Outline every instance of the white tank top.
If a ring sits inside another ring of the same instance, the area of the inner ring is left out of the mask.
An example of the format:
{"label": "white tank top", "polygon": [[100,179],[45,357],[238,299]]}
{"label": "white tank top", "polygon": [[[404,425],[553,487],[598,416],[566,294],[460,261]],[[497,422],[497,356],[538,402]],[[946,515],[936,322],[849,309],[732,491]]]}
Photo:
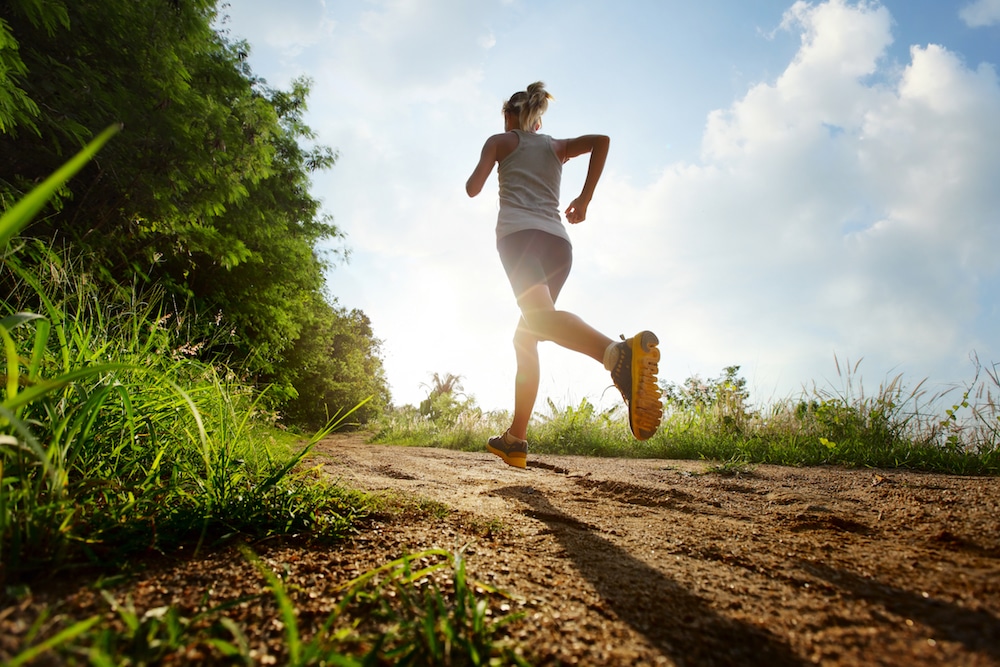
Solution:
{"label": "white tank top", "polygon": [[555,154],[551,136],[514,130],[519,139],[518,147],[499,163],[498,172],[500,205],[496,231],[498,239],[523,230],[541,230],[569,241],[569,236],[559,212],[559,204],[562,163]]}

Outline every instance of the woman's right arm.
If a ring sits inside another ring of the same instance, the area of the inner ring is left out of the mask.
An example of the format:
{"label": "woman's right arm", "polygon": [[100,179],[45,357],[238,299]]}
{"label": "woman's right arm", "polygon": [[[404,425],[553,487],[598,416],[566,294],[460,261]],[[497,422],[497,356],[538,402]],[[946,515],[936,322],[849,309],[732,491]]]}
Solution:
{"label": "woman's right arm", "polygon": [[474,197],[480,193],[495,164],[504,160],[518,146],[519,140],[516,134],[512,132],[508,132],[491,136],[485,143],[478,163],[466,184],[466,192],[470,197]]}
{"label": "woman's right arm", "polygon": [[466,191],[469,197],[474,197],[480,193],[493,168],[497,161],[497,135],[488,138],[482,149],[480,159],[466,183]]}

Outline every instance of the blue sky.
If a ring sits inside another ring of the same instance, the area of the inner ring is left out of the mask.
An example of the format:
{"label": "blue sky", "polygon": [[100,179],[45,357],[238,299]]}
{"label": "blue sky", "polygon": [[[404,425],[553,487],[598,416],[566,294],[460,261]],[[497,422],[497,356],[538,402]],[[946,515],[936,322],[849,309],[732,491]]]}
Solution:
{"label": "blue sky", "polygon": [[[302,75],[314,80],[307,122],[340,156],[337,166],[314,179],[313,191],[344,232],[351,258],[328,273],[328,287],[343,306],[365,310],[384,345],[385,365],[396,404],[419,402],[433,372],[461,374],[465,391],[487,409],[510,407],[514,371],[511,337],[518,313],[495,251],[496,174],[478,198],[468,200],[463,187],[486,137],[502,130],[501,105],[510,94],[540,79],[554,95],[542,131],[561,137],[600,132],[612,137],[611,156],[585,223],[572,227],[575,266],[559,303],[613,338],[651,328],[662,340],[661,378],[678,383],[692,375],[715,378],[725,366],[740,365],[758,404],[800,395],[804,388],[843,388],[836,366],[860,361],[859,379],[870,389],[900,373],[911,387],[925,378],[932,392],[973,379],[972,354],[986,364],[1000,361],[1000,191],[996,186],[1000,165],[1000,0],[774,1],[713,0],[689,1],[355,0],[230,0],[223,27],[250,42],[253,70],[277,88]],[[540,408],[589,400],[608,406],[617,398],[600,364],[543,343]],[[577,159],[564,169],[564,202],[578,194],[586,163]]]}

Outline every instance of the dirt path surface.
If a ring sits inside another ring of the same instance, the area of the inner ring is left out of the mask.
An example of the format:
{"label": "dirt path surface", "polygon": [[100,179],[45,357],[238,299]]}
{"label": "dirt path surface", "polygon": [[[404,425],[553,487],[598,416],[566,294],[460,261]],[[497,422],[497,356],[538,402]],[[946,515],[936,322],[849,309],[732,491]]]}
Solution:
{"label": "dirt path surface", "polygon": [[469,543],[469,573],[521,597],[527,618],[511,630],[535,661],[550,664],[630,665],[635,664],[715,664],[1000,665],[1000,480],[900,472],[760,466],[734,474],[711,470],[705,462],[530,456],[528,470],[511,469],[494,456],[434,449],[366,445],[355,438],[335,438],[321,444],[325,471],[345,485],[375,491],[393,490],[438,501],[458,511],[448,519],[386,530],[386,535],[365,537],[374,550],[439,547],[453,548]]}
{"label": "dirt path surface", "polygon": [[[305,633],[322,623],[337,603],[339,585],[396,558],[431,548],[466,549],[468,575],[515,595],[508,611],[523,611],[524,618],[505,628],[532,664],[631,665],[1000,665],[1000,480],[886,471],[757,466],[737,472],[714,470],[705,462],[607,459],[530,455],[528,470],[511,469],[489,453],[369,445],[358,435],[333,437],[319,444],[311,461],[342,486],[436,501],[450,510],[379,518],[353,539],[323,548],[278,539],[255,543],[252,549],[284,580]],[[236,548],[147,563],[119,584],[105,583],[102,594],[87,577],[34,584],[30,595],[0,609],[0,661],[17,653],[39,617],[42,636],[64,622],[99,614],[117,623],[103,595],[133,606],[140,617],[170,604],[187,616],[262,590],[262,577]],[[282,663],[284,631],[272,597],[268,594],[230,608],[227,615],[244,629],[256,664]],[[163,664],[202,663],[205,648],[192,645]]]}

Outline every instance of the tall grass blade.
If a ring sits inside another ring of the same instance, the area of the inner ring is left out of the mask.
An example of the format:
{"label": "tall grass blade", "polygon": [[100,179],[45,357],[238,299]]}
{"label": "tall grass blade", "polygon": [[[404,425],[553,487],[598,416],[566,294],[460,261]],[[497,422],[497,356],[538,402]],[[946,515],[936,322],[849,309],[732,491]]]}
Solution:
{"label": "tall grass blade", "polygon": [[109,372],[120,370],[141,370],[140,368],[126,364],[111,363],[92,366],[71,371],[53,379],[38,382],[17,393],[12,398],[9,394],[1,406],[12,411],[29,404],[52,392],[63,388],[72,383]]}
{"label": "tall grass blade", "polygon": [[0,447],[5,445],[31,452],[42,466],[46,475],[50,477],[53,488],[58,487],[58,472],[53,466],[41,445],[26,424],[4,405],[0,404],[0,419],[6,420],[22,438],[19,440],[9,436],[4,436],[0,441]]}
{"label": "tall grass blade", "polygon": [[84,633],[100,620],[100,616],[94,616],[77,623],[63,630],[52,637],[40,643],[25,650],[6,663],[8,667],[18,667],[33,660],[42,654],[63,644]]}
{"label": "tall grass blade", "polygon": [[288,461],[285,465],[278,469],[262,482],[259,488],[261,492],[267,491],[285,477],[289,471],[299,464],[302,460],[317,443],[336,429],[353,413],[359,409],[374,397],[370,396],[342,414],[338,413],[323,429],[312,436],[306,446]]}
{"label": "tall grass blade", "polygon": [[289,664],[295,665],[300,664],[302,645],[300,638],[297,618],[294,606],[286,592],[281,581],[249,548],[243,547],[241,551],[246,559],[252,563],[266,580],[278,604],[285,630],[287,647],[289,655]]}

